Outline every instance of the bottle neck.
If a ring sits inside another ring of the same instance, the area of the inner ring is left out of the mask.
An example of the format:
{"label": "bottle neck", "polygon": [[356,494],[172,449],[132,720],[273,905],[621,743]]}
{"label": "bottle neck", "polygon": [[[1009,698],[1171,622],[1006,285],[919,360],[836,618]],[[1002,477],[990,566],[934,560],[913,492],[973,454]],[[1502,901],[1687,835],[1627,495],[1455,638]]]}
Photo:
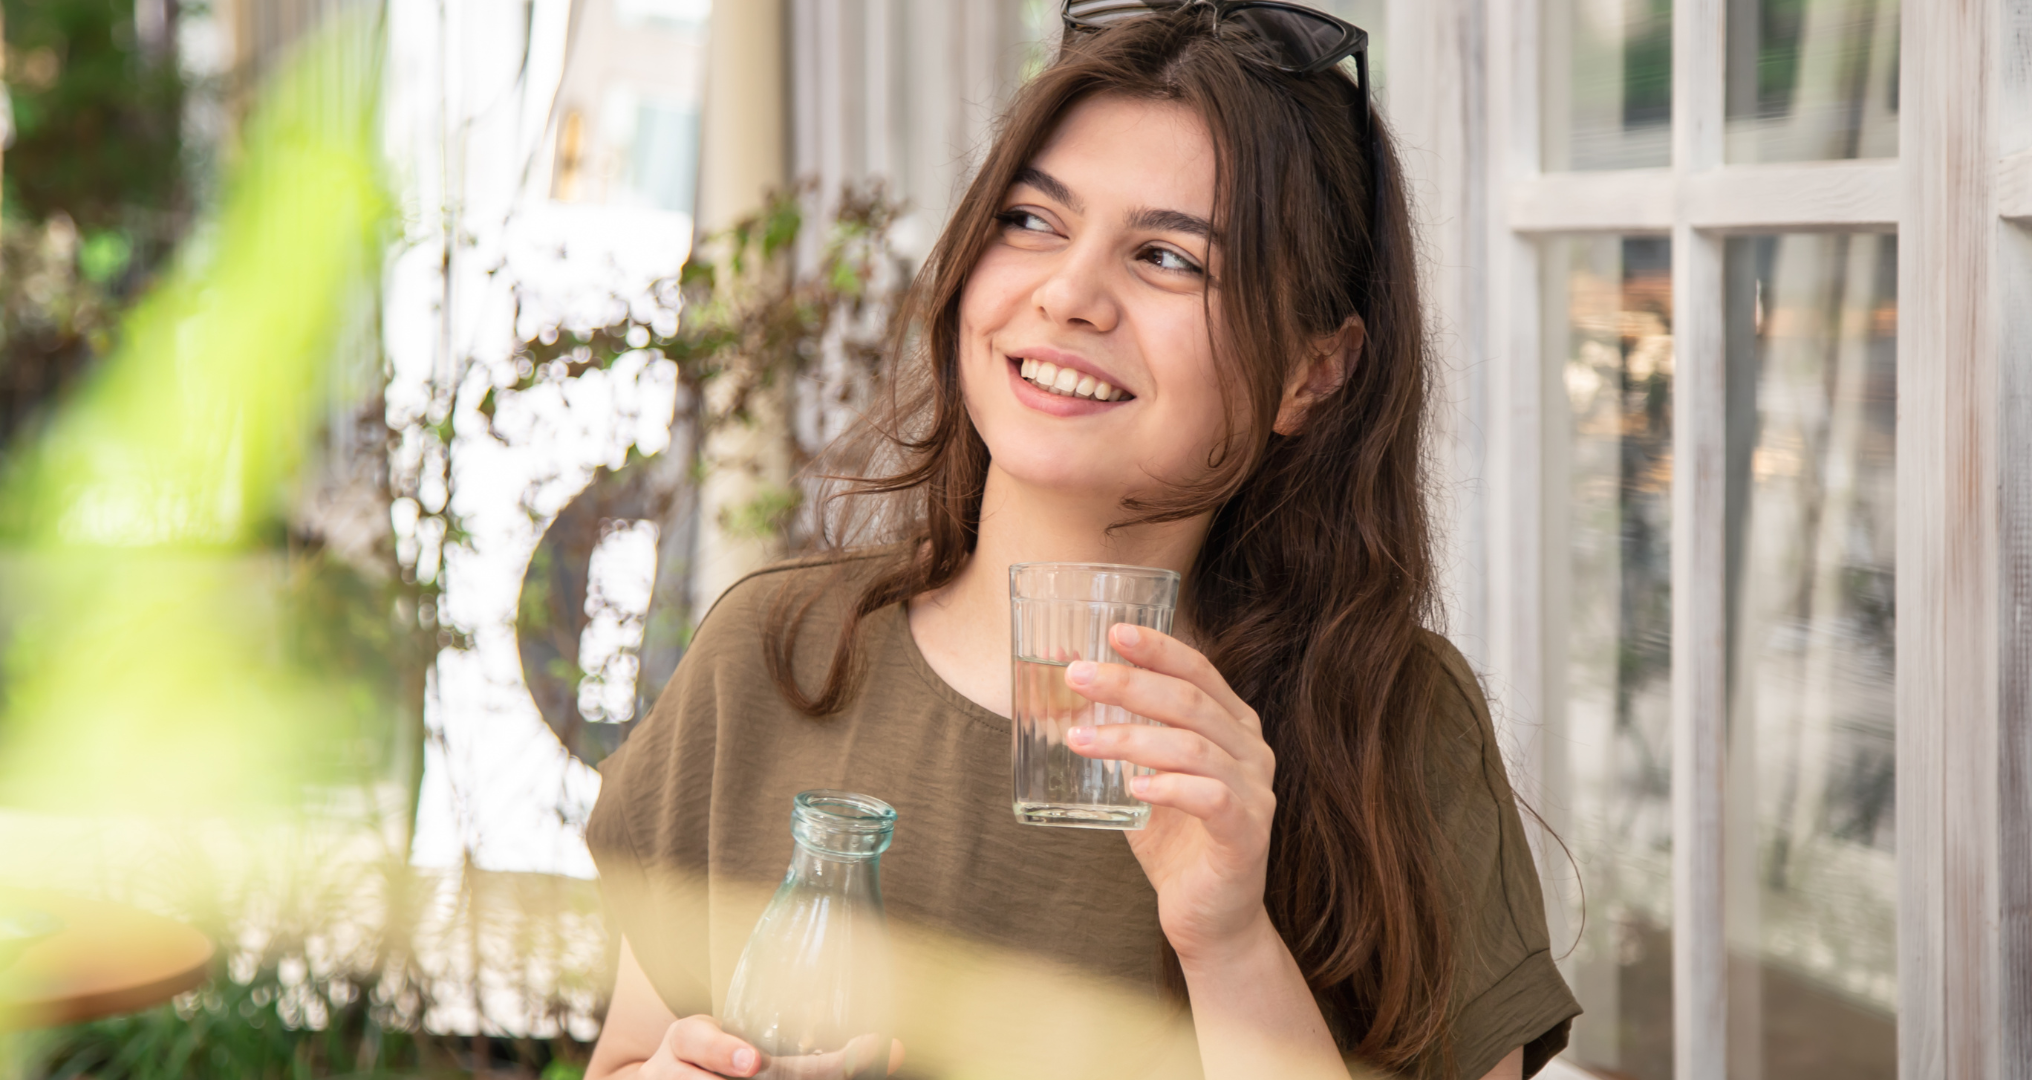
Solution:
{"label": "bottle neck", "polygon": [[809,845],[801,840],[795,844],[789,868],[789,879],[802,886],[820,890],[858,893],[879,891],[879,854],[845,856]]}

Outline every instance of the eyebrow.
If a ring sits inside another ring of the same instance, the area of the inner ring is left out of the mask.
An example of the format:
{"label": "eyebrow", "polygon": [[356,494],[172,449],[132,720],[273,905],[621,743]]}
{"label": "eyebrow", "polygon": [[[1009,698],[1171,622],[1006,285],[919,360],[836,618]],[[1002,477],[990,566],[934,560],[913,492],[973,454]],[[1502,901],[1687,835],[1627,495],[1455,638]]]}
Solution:
{"label": "eyebrow", "polygon": [[1131,214],[1130,223],[1133,228],[1187,233],[1212,241],[1213,229],[1209,222],[1197,216],[1174,210],[1141,209]]}
{"label": "eyebrow", "polygon": [[1084,213],[1084,205],[1063,182],[1033,166],[1024,166],[1014,177],[1014,184],[1030,186],[1042,192],[1048,197],[1065,205],[1077,213]]}
{"label": "eyebrow", "polygon": [[[1132,212],[1129,221],[1131,228],[1179,232],[1212,240],[1215,234],[1210,222],[1203,218],[1180,211],[1145,208]],[[1029,186],[1078,213],[1084,213],[1085,206],[1061,180],[1033,166],[1025,166],[1014,176],[1014,183]]]}

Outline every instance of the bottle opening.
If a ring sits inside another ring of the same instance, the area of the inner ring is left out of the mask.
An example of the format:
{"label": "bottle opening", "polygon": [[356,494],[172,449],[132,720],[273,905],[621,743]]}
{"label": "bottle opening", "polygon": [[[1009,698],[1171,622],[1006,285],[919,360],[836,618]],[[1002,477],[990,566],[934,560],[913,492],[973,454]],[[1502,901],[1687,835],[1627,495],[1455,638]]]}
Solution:
{"label": "bottle opening", "polygon": [[799,793],[793,800],[792,835],[799,844],[826,854],[845,857],[865,857],[882,854],[890,845],[897,816],[896,810],[884,801],[858,793],[823,789]]}

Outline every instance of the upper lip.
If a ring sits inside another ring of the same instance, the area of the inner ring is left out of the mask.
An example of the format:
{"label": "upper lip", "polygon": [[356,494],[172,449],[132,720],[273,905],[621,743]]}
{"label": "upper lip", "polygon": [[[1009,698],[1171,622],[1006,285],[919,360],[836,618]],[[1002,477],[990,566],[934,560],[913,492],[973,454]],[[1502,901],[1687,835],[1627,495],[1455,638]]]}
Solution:
{"label": "upper lip", "polygon": [[1028,359],[1051,363],[1062,369],[1070,368],[1122,390],[1127,390],[1119,380],[1107,373],[1099,366],[1080,356],[1045,347],[1033,347],[1007,353],[1008,358],[1020,361]]}

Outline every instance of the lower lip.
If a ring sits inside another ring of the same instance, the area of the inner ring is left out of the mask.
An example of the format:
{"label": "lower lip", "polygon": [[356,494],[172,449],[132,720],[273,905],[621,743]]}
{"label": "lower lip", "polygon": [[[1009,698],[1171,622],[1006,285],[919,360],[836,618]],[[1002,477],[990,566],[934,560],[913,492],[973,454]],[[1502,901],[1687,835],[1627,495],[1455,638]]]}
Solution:
{"label": "lower lip", "polygon": [[1122,399],[1105,402],[1087,398],[1057,394],[1043,390],[1020,375],[1020,361],[1005,361],[1014,392],[1019,401],[1032,408],[1052,415],[1065,417],[1094,415],[1126,404],[1135,399]]}

